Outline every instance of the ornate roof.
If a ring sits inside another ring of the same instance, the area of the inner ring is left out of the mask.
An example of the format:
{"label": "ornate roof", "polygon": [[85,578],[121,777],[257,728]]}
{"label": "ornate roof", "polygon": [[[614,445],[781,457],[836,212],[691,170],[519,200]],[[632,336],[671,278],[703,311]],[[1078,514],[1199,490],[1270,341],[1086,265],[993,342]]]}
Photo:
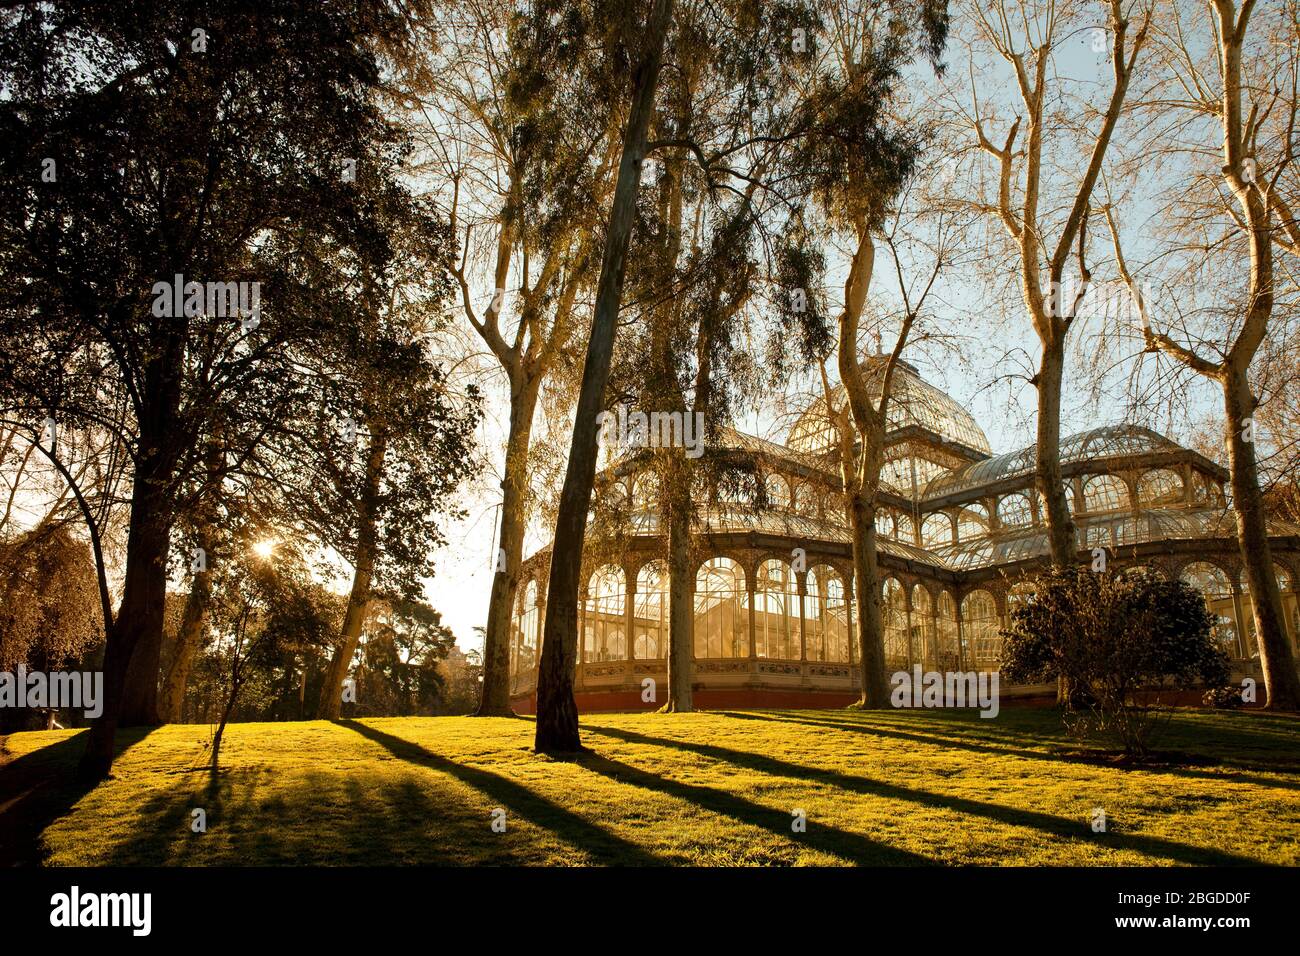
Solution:
{"label": "ornate roof", "polygon": [[[1147,428],[1123,424],[1102,426],[1069,436],[1061,442],[1061,464],[1082,461],[1098,461],[1110,458],[1164,452],[1174,452],[1184,450],[1171,440]],[[1036,458],[1036,444],[1024,448],[980,461],[934,478],[925,487],[922,499],[931,499],[994,483],[1006,478],[1019,477],[1034,473]]]}

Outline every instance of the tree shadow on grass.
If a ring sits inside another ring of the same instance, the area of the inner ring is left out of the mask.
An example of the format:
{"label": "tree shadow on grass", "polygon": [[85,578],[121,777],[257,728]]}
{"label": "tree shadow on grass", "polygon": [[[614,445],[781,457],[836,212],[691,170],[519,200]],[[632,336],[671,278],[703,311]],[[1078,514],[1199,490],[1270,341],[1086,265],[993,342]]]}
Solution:
{"label": "tree shadow on grass", "polygon": [[[496,848],[482,836],[486,829],[482,812],[447,788],[431,787],[413,771],[395,782],[309,771],[289,794],[260,786],[275,781],[277,771],[269,766],[224,771],[188,793],[170,789],[141,803],[132,832],[119,840],[107,862],[111,865],[303,866],[409,865],[448,866],[469,862],[510,863],[507,847]],[[190,827],[195,806],[206,810],[207,833],[194,833]],[[475,835],[486,848],[467,855],[464,848]]]}
{"label": "tree shadow on grass", "polygon": [[483,769],[459,763],[434,753],[415,743],[352,720],[337,720],[335,724],[353,731],[382,746],[399,759],[448,774],[488,796],[505,808],[590,855],[598,863],[628,865],[666,865],[664,861],[642,847],[623,838],[542,796],[520,783]]}
{"label": "tree shadow on grass", "polygon": [[[923,732],[899,730],[842,718],[837,720],[825,717],[809,718],[787,714],[767,714],[724,711],[717,712],[730,718],[789,723],[921,743],[941,748],[1081,766],[1099,766],[1117,770],[1116,765],[1100,760],[1107,752],[1098,749],[1098,759],[1090,762],[1085,755],[1028,749],[998,742],[996,736],[981,736],[981,742],[945,735],[931,735]],[[1214,755],[1211,759],[1221,768],[1221,772],[1179,765],[1129,766],[1123,768],[1126,772],[1167,774],[1187,778],[1236,783],[1290,790],[1300,790],[1300,780],[1262,777],[1257,773],[1300,773],[1296,764],[1283,761],[1274,766],[1267,763],[1239,761]],[[964,730],[948,725],[941,728],[949,734],[961,734]],[[1022,738],[1022,733],[1008,735],[1013,739]]]}
{"label": "tree shadow on grass", "polygon": [[[84,751],[86,730],[16,758],[0,766],[0,866],[36,866],[42,863],[47,853],[41,840],[45,830],[58,819],[68,814],[77,803],[99,784],[78,779],[77,768]],[[154,728],[143,727],[118,730],[115,740],[115,762],[128,749],[144,739]]]}
{"label": "tree shadow on grass", "polygon": [[[954,796],[937,794],[860,776],[852,776],[828,769],[799,765],[777,758],[719,746],[657,737],[616,728],[587,724],[585,730],[631,743],[678,749],[775,776],[821,781],[850,792],[902,801],[988,819],[1067,839],[1078,838],[1085,825],[1083,821],[1063,818],[1046,813]],[[1213,848],[1188,845],[1157,837],[1109,832],[1097,835],[1096,842],[1116,850],[1126,849],[1187,864],[1242,865],[1260,865],[1260,861]]]}
{"label": "tree shadow on grass", "polygon": [[863,865],[932,865],[936,862],[922,855],[873,840],[865,836],[810,820],[805,833],[793,838],[790,813],[758,804],[721,790],[687,783],[651,773],[589,751],[575,759],[576,763],[615,782],[629,784],[678,798],[704,810],[768,831],[795,844],[812,848]]}

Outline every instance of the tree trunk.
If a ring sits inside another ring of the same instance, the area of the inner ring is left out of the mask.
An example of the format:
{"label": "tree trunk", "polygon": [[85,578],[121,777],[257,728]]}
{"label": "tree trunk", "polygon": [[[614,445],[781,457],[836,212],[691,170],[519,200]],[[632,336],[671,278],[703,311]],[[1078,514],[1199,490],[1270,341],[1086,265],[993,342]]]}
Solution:
{"label": "tree trunk", "polygon": [[662,712],[693,712],[692,669],[693,624],[690,523],[691,510],[688,479],[684,471],[686,460],[684,454],[674,454],[674,479],[666,499],[669,503],[668,525],[669,571],[669,649],[667,665],[668,696]]}
{"label": "tree trunk", "polygon": [[599,280],[591,331],[564,484],[562,489],[553,544],[537,690],[536,749],[543,752],[576,752],[581,750],[573,685],[576,656],[578,591],[585,532],[597,457],[597,416],[603,406],[620,306],[626,256],[635,219],[635,207],[647,137],[673,0],[655,0],[645,29],[645,55],[634,76],[632,98]]}
{"label": "tree trunk", "polygon": [[1038,405],[1036,460],[1036,483],[1046,508],[1044,518],[1047,528],[1050,558],[1054,566],[1067,567],[1074,562],[1077,551],[1074,526],[1065,494],[1060,457],[1060,417],[1064,362],[1064,338],[1057,338],[1043,344],[1043,352],[1037,377]]}
{"label": "tree trunk", "polygon": [[532,426],[540,378],[536,378],[512,393],[510,421],[504,471],[501,517],[500,549],[504,554],[504,567],[498,555],[489,604],[484,644],[482,696],[475,716],[515,716],[510,704],[509,661],[514,602],[517,594],[528,511],[528,459]]}
{"label": "tree trunk", "polygon": [[[159,697],[159,711],[163,721],[172,723],[181,721],[183,701],[193,662],[201,644],[211,593],[211,571],[206,569],[195,572],[184,610],[177,640],[175,655],[164,677]],[[210,538],[201,532],[198,546],[210,553]]]}
{"label": "tree trunk", "polygon": [[[139,466],[134,480],[122,601],[114,625],[107,629],[104,662],[104,711],[91,727],[79,772],[84,779],[97,780],[109,775],[113,759],[115,734],[118,725],[156,724],[157,657],[155,652],[151,673],[146,664],[132,671],[132,663],[150,632],[160,637],[163,624],[168,550],[170,530],[150,461]],[[147,687],[129,687],[131,679]],[[127,710],[128,690],[134,691],[130,696],[131,710]]]}
{"label": "tree trunk", "polygon": [[1247,436],[1246,429],[1256,404],[1244,372],[1228,369],[1224,382],[1226,433],[1234,511],[1236,516],[1238,542],[1244,565],[1251,607],[1256,625],[1256,636],[1267,694],[1267,709],[1292,711],[1300,708],[1300,680],[1285,629],[1281,597],[1273,567],[1265,509],[1259,486],[1253,435]]}
{"label": "tree trunk", "polygon": [[862,688],[858,706],[864,709],[887,709],[890,705],[889,681],[886,669],[880,601],[880,586],[877,556],[874,506],[859,492],[850,495],[849,508],[853,550],[854,575]]}
{"label": "tree trunk", "polygon": [[218,769],[219,752],[226,727],[233,712],[239,690],[239,684],[237,680],[232,686],[227,702],[214,735],[211,750],[210,770],[215,773]]}
{"label": "tree trunk", "polygon": [[370,600],[376,551],[377,500],[382,479],[387,442],[380,436],[372,435],[367,460],[365,485],[358,506],[359,528],[353,580],[339,642],[325,673],[317,706],[316,719],[336,720],[340,717],[342,688],[356,651],[367,607]]}

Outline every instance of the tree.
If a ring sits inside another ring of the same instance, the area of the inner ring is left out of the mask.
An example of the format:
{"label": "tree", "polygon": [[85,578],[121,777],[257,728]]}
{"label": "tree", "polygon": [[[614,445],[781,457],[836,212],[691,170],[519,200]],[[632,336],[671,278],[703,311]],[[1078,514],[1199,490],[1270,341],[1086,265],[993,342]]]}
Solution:
{"label": "tree", "polygon": [[4,20],[6,98],[0,113],[4,199],[0,241],[6,292],[0,307],[1,377],[8,403],[27,421],[51,415],[74,424],[98,423],[104,402],[129,410],[119,438],[130,459],[133,479],[122,603],[106,641],[106,711],[89,736],[84,772],[95,777],[108,772],[117,723],[155,722],[163,600],[172,525],[185,506],[179,491],[196,469],[211,418],[220,417],[233,462],[241,460],[302,384],[288,354],[320,333],[312,306],[331,295],[327,285],[307,290],[298,253],[301,238],[331,236],[360,256],[382,260],[388,250],[372,219],[372,197],[389,189],[401,143],[376,106],[380,51],[401,46],[406,20],[380,1],[330,5],[296,0],[227,4],[219,12],[200,2],[133,4],[126,19],[118,3],[27,4]]}
{"label": "tree", "polygon": [[1033,590],[1012,611],[1010,628],[1005,631],[1000,670],[1005,679],[1027,684],[1065,677],[1073,692],[1073,699],[1086,701],[1087,715],[1068,709],[1065,719],[1080,734],[1095,730],[1115,735],[1129,755],[1145,755],[1158,707],[1142,699],[1141,693],[1167,687],[1187,689],[1199,684],[1212,689],[1228,683],[1227,654],[1212,636],[1214,619],[1199,591],[1182,581],[1167,581],[1147,569],[1095,572],[1083,567],[1050,570],[1034,582]]}
{"label": "tree", "polygon": [[[13,671],[19,664],[42,673],[63,668],[80,659],[99,643],[103,633],[94,561],[85,542],[74,536],[72,523],[34,528],[15,538],[0,540],[0,671]],[[54,709],[44,716],[47,728],[56,720]]]}
{"label": "tree", "polygon": [[393,252],[380,270],[364,262],[349,272],[348,295],[337,306],[340,321],[300,356],[300,368],[307,369],[317,398],[298,415],[275,422],[256,457],[271,500],[256,509],[264,520],[299,527],[337,553],[353,572],[347,608],[316,706],[318,719],[335,719],[340,715],[342,685],[351,666],[372,598],[382,592],[414,602],[424,579],[434,575],[433,553],[443,543],[442,520],[461,512],[450,496],[473,470],[473,433],[480,415],[478,390],[472,384],[463,395],[450,384],[443,352],[447,323],[445,308],[452,287],[449,263],[453,245],[448,226],[423,202],[413,209],[400,202],[380,213]]}
{"label": "tree", "polygon": [[212,614],[227,668],[221,709],[210,748],[210,768],[216,773],[223,736],[252,670],[277,657],[277,649],[286,642],[300,642],[305,638],[322,644],[327,641],[331,622],[328,607],[317,600],[318,587],[312,581],[306,565],[288,543],[282,543],[275,552],[256,553],[251,550],[252,542],[245,541],[240,556],[225,564],[217,585]]}
{"label": "tree", "polygon": [[573,688],[577,633],[577,606],[582,550],[596,464],[597,417],[603,405],[622,294],[625,261],[631,237],[638,187],[674,0],[653,0],[644,22],[634,15],[617,22],[613,39],[633,53],[630,107],[623,134],[616,185],[609,220],[573,433],[555,530],[537,688],[536,750],[544,752],[575,752],[581,750]]}
{"label": "tree", "polygon": [[[891,116],[902,67],[924,51],[937,70],[947,33],[946,4],[928,4],[920,28],[907,7],[887,5],[871,10],[833,4],[834,42],[827,44],[817,79],[808,98],[809,134],[801,155],[801,174],[816,205],[823,236],[845,238],[850,252],[843,294],[831,333],[821,307],[807,309],[792,317],[803,326],[805,357],[820,368],[826,409],[838,438],[839,464],[852,546],[860,660],[862,669],[860,707],[889,707],[889,689],[885,666],[874,512],[882,473],[894,371],[944,258],[948,240],[940,219],[938,251],[928,278],[913,301],[895,242],[898,222],[885,236],[897,270],[905,310],[890,356],[864,362],[864,317],[875,264],[876,242],[915,170],[924,137]],[[791,295],[805,294],[824,265],[817,256],[790,261]],[[835,403],[824,364],[833,340],[845,402]]]}
{"label": "tree", "polygon": [[[617,128],[614,98],[578,95],[591,89],[565,80],[566,65],[582,55],[583,19],[577,10],[557,25],[548,14],[564,5],[540,3],[532,14],[520,12],[514,4],[475,0],[449,6],[442,28],[453,39],[430,54],[439,77],[432,100],[416,113],[415,130],[430,156],[427,161],[450,186],[449,214],[453,236],[463,238],[461,263],[455,270],[464,317],[505,377],[509,394],[509,414],[501,479],[500,530],[485,630],[482,695],[477,712],[479,716],[509,716],[509,653],[512,614],[522,562],[524,538],[533,504],[530,479],[534,421],[541,390],[572,348],[579,323],[574,301],[589,281],[597,243],[596,220],[612,186]],[[493,285],[478,308],[473,290],[475,252],[480,254]],[[611,104],[606,109],[592,109],[597,101]]]}
{"label": "tree", "polygon": [[[1158,326],[1151,296],[1145,295],[1125,256],[1118,220],[1110,204],[1106,210],[1118,272],[1133,298],[1146,350],[1167,357],[1219,385],[1224,405],[1224,432],[1239,547],[1244,567],[1270,709],[1300,710],[1300,680],[1286,632],[1281,596],[1273,569],[1265,503],[1260,484],[1254,417],[1259,401],[1252,384],[1252,364],[1270,336],[1280,284],[1274,252],[1292,234],[1285,200],[1273,189],[1292,166],[1296,110],[1294,78],[1300,67],[1300,43],[1295,36],[1253,54],[1246,47],[1255,4],[1247,0],[1239,8],[1230,0],[1212,0],[1209,14],[1186,30],[1175,7],[1171,26],[1161,34],[1162,67],[1169,92],[1161,101],[1165,109],[1175,108],[1189,115],[1157,148],[1200,158],[1209,147],[1220,151],[1220,179],[1209,185],[1200,169],[1189,170],[1194,185],[1171,201],[1168,220],[1176,224],[1174,247],[1162,256],[1180,259],[1197,307],[1184,312],[1211,318],[1203,335]],[[1196,35],[1211,43],[1213,67],[1204,69],[1186,37]],[[1232,301],[1196,302],[1197,281],[1214,293],[1228,289]],[[1266,136],[1265,122],[1276,108],[1284,117],[1280,136]],[[1289,72],[1293,85],[1289,102],[1271,83]],[[1281,11],[1280,38],[1297,22],[1293,6]]]}
{"label": "tree", "polygon": [[[1012,122],[1000,144],[988,133],[976,90],[972,87],[973,111],[971,125],[980,149],[997,160],[997,199],[986,209],[999,220],[1015,247],[1023,305],[1042,348],[1033,382],[1038,394],[1036,481],[1044,506],[1051,560],[1057,567],[1073,563],[1077,550],[1074,527],[1067,504],[1060,463],[1060,424],[1066,341],[1091,278],[1085,257],[1092,194],[1121,114],[1138,57],[1147,39],[1152,13],[1148,5],[1130,45],[1128,37],[1133,4],[1126,9],[1122,0],[1108,0],[1110,35],[1107,40],[1112,72],[1112,87],[1095,132],[1084,132],[1083,141],[1092,143],[1076,187],[1066,196],[1064,220],[1058,222],[1049,203],[1054,197],[1044,156],[1053,132],[1074,125],[1074,118],[1052,116],[1048,107],[1057,93],[1058,76],[1052,69],[1053,57],[1070,33],[1075,6],[1057,2],[1022,4],[1014,11],[1005,0],[997,0],[991,18],[981,1],[968,5],[983,43],[1012,68],[1016,89],[1024,115]],[[1066,303],[1065,269],[1073,252],[1076,256],[1081,277],[1074,296]],[[1023,122],[1023,147],[1017,145]]]}
{"label": "tree", "polygon": [[381,598],[372,603],[372,612],[356,670],[356,704],[351,710],[358,715],[385,716],[429,715],[433,713],[445,697],[446,683],[441,669],[455,643],[451,630],[442,623],[440,613],[423,602]]}

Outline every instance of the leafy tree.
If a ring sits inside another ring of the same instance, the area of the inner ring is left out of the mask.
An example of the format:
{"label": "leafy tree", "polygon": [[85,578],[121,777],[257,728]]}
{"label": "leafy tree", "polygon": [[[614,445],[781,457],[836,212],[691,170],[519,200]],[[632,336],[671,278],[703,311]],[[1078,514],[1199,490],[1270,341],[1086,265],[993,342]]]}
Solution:
{"label": "leafy tree", "polygon": [[[573,682],[576,659],[577,607],[582,552],[597,458],[597,417],[602,410],[613,350],[627,255],[633,229],[636,203],[665,46],[672,16],[673,0],[653,0],[644,17],[634,8],[597,4],[590,45],[601,52],[594,75],[604,80],[608,90],[616,89],[613,78],[625,75],[630,62],[632,83],[624,85],[630,105],[624,125],[614,194],[607,226],[591,326],[568,461],[557,513],[538,674],[535,746],[540,751],[575,752],[581,750]],[[537,23],[551,14],[550,4],[538,3],[533,11]]]}
{"label": "leafy tree", "polygon": [[224,696],[210,751],[210,766],[215,773],[219,765],[219,753],[225,729],[233,714],[242,692],[254,673],[269,671],[269,666],[286,647],[300,647],[304,642],[322,645],[328,641],[331,621],[328,605],[318,600],[319,586],[313,582],[306,564],[289,546],[283,546],[275,553],[260,557],[246,548],[243,559],[225,563],[216,583],[211,617],[225,663]]}
{"label": "leafy tree", "polygon": [[373,604],[367,635],[360,649],[360,660],[353,672],[356,681],[357,699],[351,714],[362,716],[396,716],[429,715],[434,713],[445,693],[445,679],[440,666],[454,645],[454,636],[449,628],[442,624],[439,612],[421,601],[379,598]]}
{"label": "leafy tree", "polygon": [[1225,685],[1229,675],[1227,653],[1213,637],[1214,618],[1199,591],[1182,581],[1168,581],[1145,568],[1097,573],[1082,567],[1050,570],[1035,581],[1032,592],[1012,610],[1010,628],[1005,631],[1000,670],[1003,679],[1023,683],[1039,683],[1064,678],[1071,690],[1066,716],[1067,724],[1080,733],[1097,731],[1113,735],[1130,755],[1145,755],[1152,726],[1160,711],[1155,692],[1162,688],[1188,689],[1199,684],[1211,689]]}
{"label": "leafy tree", "polygon": [[[0,541],[0,671],[12,671],[19,665],[46,672],[74,664],[101,641],[102,626],[94,560],[86,543],[75,536],[69,526],[60,524],[34,529],[10,541]],[[53,709],[46,715],[48,724],[56,718]]]}
{"label": "leafy tree", "polygon": [[[0,233],[0,403],[17,420],[38,421],[50,416],[79,428],[105,424],[104,408],[124,410],[121,419],[107,422],[133,471],[122,605],[107,626],[106,707],[90,735],[83,771],[93,777],[108,773],[117,723],[154,723],[170,530],[187,505],[182,492],[203,459],[203,440],[216,417],[232,462],[241,462],[272,422],[305,397],[295,358],[324,336],[322,305],[344,295],[337,275],[301,255],[305,241],[331,241],[360,258],[381,263],[390,251],[375,218],[380,199],[401,197],[393,176],[404,144],[377,106],[382,51],[399,49],[408,31],[406,18],[383,0],[240,0],[215,7],[201,0],[55,2],[9,9],[0,25]],[[192,300],[182,315],[156,314],[158,286],[179,275],[187,282],[260,283],[260,310],[247,298],[242,316]]]}

